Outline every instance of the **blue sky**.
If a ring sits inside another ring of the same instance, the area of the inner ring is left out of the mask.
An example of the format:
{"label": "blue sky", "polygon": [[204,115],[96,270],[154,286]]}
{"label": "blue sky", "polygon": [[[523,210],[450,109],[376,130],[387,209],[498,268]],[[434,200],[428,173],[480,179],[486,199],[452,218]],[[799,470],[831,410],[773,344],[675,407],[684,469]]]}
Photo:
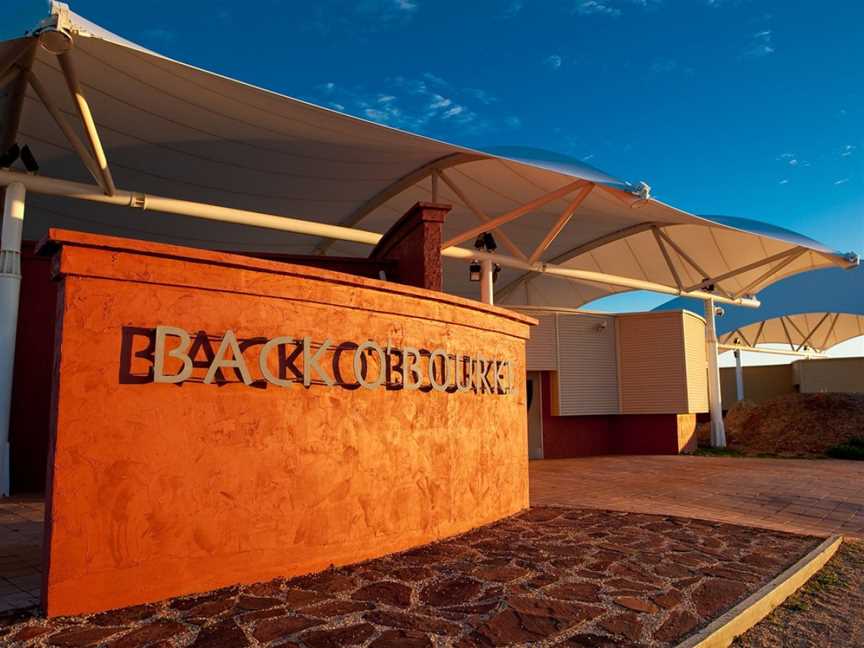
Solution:
{"label": "blue sky", "polygon": [[[350,0],[228,2],[71,0],[72,9],[109,29],[167,55],[242,80],[391,125],[470,146],[518,145],[545,148],[573,156],[629,181],[647,180],[658,198],[695,213],[737,215],[769,221],[812,236],[841,251],[864,251],[864,58],[864,2],[837,0],[816,4],[802,0]],[[640,308],[658,303],[658,298],[637,295],[611,301],[615,307]]]}

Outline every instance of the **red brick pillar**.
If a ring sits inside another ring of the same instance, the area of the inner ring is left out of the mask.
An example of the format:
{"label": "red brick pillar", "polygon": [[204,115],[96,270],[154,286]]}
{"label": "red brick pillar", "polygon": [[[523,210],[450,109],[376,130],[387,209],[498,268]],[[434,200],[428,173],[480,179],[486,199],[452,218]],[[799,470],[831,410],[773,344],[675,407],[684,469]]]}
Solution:
{"label": "red brick pillar", "polygon": [[448,205],[422,202],[418,202],[401,217],[384,235],[370,255],[369,259],[394,262],[396,276],[388,276],[389,280],[408,285],[434,290],[442,290],[442,269],[441,250],[443,225],[447,214],[452,207]]}

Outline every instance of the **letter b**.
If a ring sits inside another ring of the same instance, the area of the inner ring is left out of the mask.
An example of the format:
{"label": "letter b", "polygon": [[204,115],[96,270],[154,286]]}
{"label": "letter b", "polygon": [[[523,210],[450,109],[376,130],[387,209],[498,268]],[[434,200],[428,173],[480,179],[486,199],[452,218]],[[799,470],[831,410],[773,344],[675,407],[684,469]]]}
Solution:
{"label": "letter b", "polygon": [[[191,340],[188,332],[181,328],[166,326],[157,326],[156,331],[154,358],[154,383],[180,383],[186,380],[191,376],[193,369],[192,361],[187,353],[191,345]],[[168,352],[167,356],[180,360],[184,368],[176,375],[166,375],[164,371],[165,349],[165,340],[168,335],[180,338],[180,344],[174,349]]]}

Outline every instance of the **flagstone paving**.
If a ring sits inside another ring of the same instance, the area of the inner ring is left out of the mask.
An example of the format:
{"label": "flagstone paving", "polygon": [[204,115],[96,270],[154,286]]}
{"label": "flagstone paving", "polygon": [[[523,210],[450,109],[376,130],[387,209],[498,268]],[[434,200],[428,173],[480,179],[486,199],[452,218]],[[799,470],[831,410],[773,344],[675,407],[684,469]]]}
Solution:
{"label": "flagstone paving", "polygon": [[305,577],[249,585],[83,617],[43,620],[31,612],[0,620],[0,644],[11,646],[103,646],[113,648],[180,648],[242,648],[248,646],[278,646],[282,648],[327,648],[339,646],[422,648],[437,646],[476,648],[507,645],[579,647],[624,646],[671,646],[732,606],[812,549],[819,538],[689,519],[640,514],[554,507],[537,507],[506,520],[436,544],[361,564]]}

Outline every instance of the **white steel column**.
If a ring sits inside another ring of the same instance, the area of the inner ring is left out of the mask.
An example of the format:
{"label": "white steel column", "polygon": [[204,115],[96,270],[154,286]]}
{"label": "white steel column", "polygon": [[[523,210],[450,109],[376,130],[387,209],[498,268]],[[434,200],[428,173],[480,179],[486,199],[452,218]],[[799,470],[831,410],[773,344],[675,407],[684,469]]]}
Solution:
{"label": "white steel column", "polygon": [[493,285],[493,262],[489,259],[481,259],[481,297],[480,301],[490,305],[494,304]]}
{"label": "white steel column", "polygon": [[726,441],[722,410],[720,377],[715,317],[715,305],[713,297],[704,301],[705,307],[706,331],[706,349],[708,369],[708,386],[711,422],[711,447],[726,447]]}
{"label": "white steel column", "polygon": [[26,190],[22,183],[13,183],[6,186],[2,225],[2,241],[0,241],[0,496],[8,496],[10,491],[10,468],[9,435],[13,372],[21,277],[20,256]]}
{"label": "white steel column", "polygon": [[744,390],[743,371],[741,357],[741,350],[735,349],[734,354],[736,365],[736,399],[738,403],[744,400]]}

